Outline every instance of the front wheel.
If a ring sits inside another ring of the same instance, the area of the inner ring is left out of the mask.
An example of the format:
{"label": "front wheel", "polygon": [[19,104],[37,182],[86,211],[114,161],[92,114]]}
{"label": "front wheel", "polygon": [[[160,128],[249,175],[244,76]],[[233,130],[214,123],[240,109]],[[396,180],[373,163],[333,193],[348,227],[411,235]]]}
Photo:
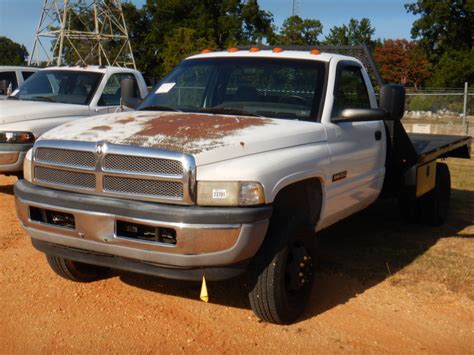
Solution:
{"label": "front wheel", "polygon": [[48,263],[53,271],[60,276],[66,279],[77,282],[91,282],[105,277],[108,271],[108,268],[78,262],[63,258],[58,256],[46,255]]}
{"label": "front wheel", "polygon": [[263,245],[256,256],[251,271],[253,277],[249,294],[249,298],[252,309],[259,318],[270,323],[285,324],[291,323],[301,315],[308,301],[313,281],[313,269],[306,236],[301,232],[298,223],[290,220],[286,223],[278,222],[271,225]]}

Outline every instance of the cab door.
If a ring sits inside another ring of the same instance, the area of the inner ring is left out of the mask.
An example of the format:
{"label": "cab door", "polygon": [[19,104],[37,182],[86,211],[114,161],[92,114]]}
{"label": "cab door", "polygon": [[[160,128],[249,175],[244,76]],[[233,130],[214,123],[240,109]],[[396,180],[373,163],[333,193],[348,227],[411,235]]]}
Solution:
{"label": "cab door", "polygon": [[[331,153],[331,169],[332,177],[328,187],[328,209],[325,214],[334,222],[366,207],[377,198],[381,190],[385,169],[386,147],[385,131],[383,121],[349,122],[331,122],[326,125],[328,136],[328,146]],[[341,111],[348,108],[376,108],[377,104],[374,96],[369,96],[368,83],[372,91],[368,75],[357,62],[340,61],[336,70],[336,79],[333,93],[334,97],[332,113],[332,118],[338,117]]]}

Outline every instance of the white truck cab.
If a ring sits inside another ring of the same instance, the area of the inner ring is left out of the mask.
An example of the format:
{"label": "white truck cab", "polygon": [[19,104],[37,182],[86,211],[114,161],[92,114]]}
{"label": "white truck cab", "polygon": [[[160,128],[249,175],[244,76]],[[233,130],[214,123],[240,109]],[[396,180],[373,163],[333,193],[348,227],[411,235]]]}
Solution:
{"label": "white truck cab", "polygon": [[100,278],[108,267],[177,279],[218,281],[247,272],[251,307],[260,318],[275,323],[293,322],[303,311],[311,290],[313,269],[312,250],[315,233],[368,206],[381,195],[382,190],[399,198],[413,218],[418,218],[421,210],[429,223],[440,224],[446,217],[450,186],[448,167],[435,161],[448,156],[469,158],[470,137],[407,136],[400,122],[404,109],[404,88],[398,85],[382,85],[379,105],[365,68],[357,58],[315,51],[262,50],[255,48],[195,55],[182,62],[162,80],[136,111],[110,114],[73,122],[56,128],[39,138],[25,160],[25,179],[15,184],[18,217],[36,248],[46,254],[51,268],[61,276],[74,281],[90,281]]}
{"label": "white truck cab", "polygon": [[133,80],[133,98],[142,99],[147,95],[146,84],[141,74],[137,70],[117,67],[95,66],[75,66],[69,67],[62,66],[58,67],[48,67],[37,72],[15,90],[7,100],[0,101],[0,174],[18,173],[22,171],[23,159],[27,150],[31,148],[35,140],[45,132],[59,125],[87,117],[116,111],[120,104],[121,90],[121,80],[128,78]]}

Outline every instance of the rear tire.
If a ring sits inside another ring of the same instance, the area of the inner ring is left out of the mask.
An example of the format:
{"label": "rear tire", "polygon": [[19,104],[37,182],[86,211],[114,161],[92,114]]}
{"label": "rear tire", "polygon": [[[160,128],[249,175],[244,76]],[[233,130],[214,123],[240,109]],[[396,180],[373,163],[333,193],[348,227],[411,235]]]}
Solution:
{"label": "rear tire", "polygon": [[307,239],[310,235],[305,235],[301,227],[302,223],[297,223],[295,219],[285,219],[272,223],[262,246],[257,254],[251,267],[251,289],[249,293],[249,298],[252,309],[259,318],[270,323],[283,324],[288,324],[292,322],[302,314],[308,301],[312,286],[313,278],[313,269]]}
{"label": "rear tire", "polygon": [[433,226],[439,226],[445,223],[448,215],[451,189],[451,182],[449,169],[447,165],[443,163],[437,163],[436,168],[436,181],[434,189],[429,192],[420,198],[420,209],[422,221]]}
{"label": "rear tire", "polygon": [[63,258],[58,256],[46,255],[48,263],[53,271],[60,276],[66,279],[77,282],[91,282],[105,277],[108,271],[108,268],[82,263]]}

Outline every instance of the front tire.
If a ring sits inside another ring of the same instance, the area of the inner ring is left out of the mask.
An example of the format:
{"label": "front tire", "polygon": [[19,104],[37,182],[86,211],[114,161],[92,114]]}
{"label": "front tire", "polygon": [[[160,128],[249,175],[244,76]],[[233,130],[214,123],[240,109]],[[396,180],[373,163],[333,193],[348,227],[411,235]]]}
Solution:
{"label": "front tire", "polygon": [[271,225],[266,237],[264,243],[256,256],[251,270],[252,276],[251,289],[249,293],[249,298],[252,309],[259,318],[270,323],[283,324],[289,324],[298,318],[303,312],[308,301],[313,281],[313,269],[307,239],[312,235],[305,235],[301,227],[294,219],[285,222],[279,221]]}
{"label": "front tire", "polygon": [[53,271],[60,276],[66,279],[77,282],[86,282],[84,283],[95,281],[104,278],[108,272],[108,268],[82,263],[63,258],[58,256],[46,255],[48,263]]}

